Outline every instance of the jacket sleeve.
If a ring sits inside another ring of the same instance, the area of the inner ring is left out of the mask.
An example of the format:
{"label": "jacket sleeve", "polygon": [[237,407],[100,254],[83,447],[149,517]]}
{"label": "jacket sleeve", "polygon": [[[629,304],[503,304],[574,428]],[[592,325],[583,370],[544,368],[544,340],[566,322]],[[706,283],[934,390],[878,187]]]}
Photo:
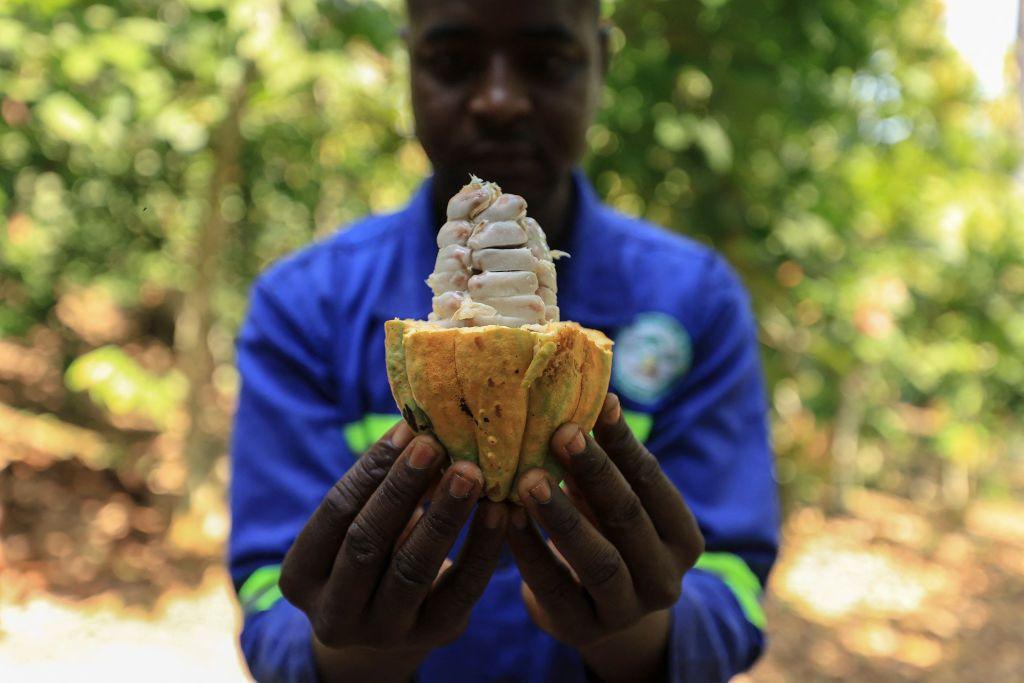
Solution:
{"label": "jacket sleeve", "polygon": [[706,293],[705,302],[692,329],[692,360],[690,370],[655,410],[647,447],[658,457],[665,472],[678,487],[697,518],[706,540],[706,552],[683,580],[682,595],[674,609],[668,672],[670,681],[724,681],[750,667],[762,651],[764,616],[759,599],[777,552],[779,511],[768,430],[766,401],[754,321],[745,290],[732,270],[715,254],[708,263],[700,291]]}
{"label": "jacket sleeve", "polygon": [[271,284],[261,278],[252,291],[250,310],[237,343],[237,363],[242,380],[231,445],[232,478],[230,487],[232,520],[229,553],[230,572],[245,614],[240,646],[253,675],[258,681],[317,681],[311,646],[311,629],[307,617],[281,597],[277,584],[282,560],[289,547],[326,492],[353,462],[345,443],[330,365],[322,355],[329,347],[330,330],[318,328],[325,319],[310,292],[289,294],[287,277],[276,275]]}

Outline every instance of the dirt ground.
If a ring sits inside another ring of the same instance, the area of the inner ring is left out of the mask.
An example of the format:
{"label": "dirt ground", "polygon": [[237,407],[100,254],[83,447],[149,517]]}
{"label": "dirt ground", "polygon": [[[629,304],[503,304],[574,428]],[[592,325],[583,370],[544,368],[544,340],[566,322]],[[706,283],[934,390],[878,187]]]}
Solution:
{"label": "dirt ground", "polygon": [[[209,503],[202,515],[169,526],[171,501],[139,494],[102,472],[69,461],[48,464],[43,471],[15,462],[0,472],[0,498],[4,503],[0,584],[0,670],[3,681],[162,681],[249,680],[234,640],[240,618],[221,562],[226,519],[222,504]],[[1020,680],[1024,667],[1024,504],[977,502],[957,524],[930,518],[904,501],[862,491],[852,497],[849,515],[829,519],[810,507],[793,513],[786,524],[783,554],[772,577],[767,605],[770,643],[766,656],[737,683],[886,681],[971,682]]]}
{"label": "dirt ground", "polygon": [[864,492],[855,498],[851,517],[825,520],[816,510],[804,510],[792,516],[787,525],[783,553],[772,580],[768,608],[770,643],[767,655],[742,679],[743,683],[826,682],[834,681],[960,683],[1024,680],[1024,506],[1019,503],[976,503],[971,507],[961,528],[945,531],[902,501]]}

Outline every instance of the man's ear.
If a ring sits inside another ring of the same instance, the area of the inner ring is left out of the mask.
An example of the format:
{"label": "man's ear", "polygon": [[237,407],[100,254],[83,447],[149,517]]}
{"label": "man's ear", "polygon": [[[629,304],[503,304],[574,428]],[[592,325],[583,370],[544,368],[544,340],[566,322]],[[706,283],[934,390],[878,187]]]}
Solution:
{"label": "man's ear", "polygon": [[612,26],[606,22],[602,22],[598,28],[598,39],[602,78],[606,78],[610,67],[611,53],[611,34]]}

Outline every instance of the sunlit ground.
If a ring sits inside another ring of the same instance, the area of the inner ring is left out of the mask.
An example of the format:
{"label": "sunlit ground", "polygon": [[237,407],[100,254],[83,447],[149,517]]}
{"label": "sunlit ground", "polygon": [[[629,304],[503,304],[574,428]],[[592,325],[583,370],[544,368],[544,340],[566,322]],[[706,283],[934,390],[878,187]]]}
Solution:
{"label": "sunlit ground", "polygon": [[[930,520],[904,501],[861,491],[852,498],[850,516],[828,519],[815,509],[805,509],[790,516],[784,551],[774,575],[768,608],[772,644],[766,657],[737,683],[844,681],[1012,681],[1024,668],[1021,627],[1024,610],[1024,503],[977,503],[969,509],[962,524]],[[216,553],[209,553],[207,566],[196,579],[167,587],[146,606],[125,598],[116,581],[94,598],[75,599],[47,591],[41,563],[15,562],[0,577],[0,667],[5,681],[124,680],[248,680],[234,643],[238,616],[227,577],[216,561]],[[187,527],[177,533],[180,543],[190,535]]]}
{"label": "sunlit ground", "polygon": [[769,652],[749,676],[742,677],[744,683],[803,681],[889,681],[968,682],[1020,680],[1024,660],[1024,505],[1008,503],[975,503],[968,511],[962,526],[930,520],[904,501],[866,492],[853,496],[850,517],[826,520],[817,510],[806,509],[793,515],[787,526],[785,550],[772,580],[772,597],[768,604],[771,644]]}
{"label": "sunlit ground", "polygon": [[225,681],[249,681],[235,644],[236,610],[224,571],[210,570],[198,588],[168,590],[151,611],[127,607],[114,594],[78,602],[40,592],[24,592],[25,575],[7,571],[0,583],[5,598],[0,606],[0,669],[4,681],[18,682],[69,681]]}

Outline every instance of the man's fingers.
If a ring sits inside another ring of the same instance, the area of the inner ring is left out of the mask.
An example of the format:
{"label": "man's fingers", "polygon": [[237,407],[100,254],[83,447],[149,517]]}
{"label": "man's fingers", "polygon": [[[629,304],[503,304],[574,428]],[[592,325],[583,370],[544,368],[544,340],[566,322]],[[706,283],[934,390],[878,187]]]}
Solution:
{"label": "man's fingers", "polygon": [[555,619],[568,623],[596,625],[596,616],[594,610],[584,591],[574,578],[568,567],[554,556],[522,507],[515,507],[510,510],[507,531],[507,539],[523,579],[544,611]]}
{"label": "man's fingers", "polygon": [[603,623],[610,625],[634,618],[637,607],[631,575],[618,551],[581,513],[561,490],[551,482],[544,470],[536,469],[526,473],[519,482],[519,494],[531,516],[545,528],[554,544],[579,576],[580,582],[593,598],[598,615]]}
{"label": "man's fingers", "polygon": [[403,420],[398,422],[362,456],[355,463],[342,478],[333,485],[294,542],[282,565],[281,588],[285,596],[294,603],[307,600],[314,589],[327,579],[330,574],[337,554],[349,527],[367,501],[387,475],[395,461],[413,438],[413,432]]}
{"label": "man's fingers", "polygon": [[[679,592],[674,559],[666,549],[640,499],[602,448],[576,425],[570,423],[558,428],[551,440],[552,451],[567,469],[574,484],[588,503],[598,527],[619,551],[625,561],[637,592],[659,608],[671,603],[672,596]],[[671,585],[660,586],[656,583],[664,577],[671,577]]]}
{"label": "man's fingers", "polygon": [[396,540],[394,548],[396,550],[402,546],[406,541],[419,521],[425,513],[425,509],[423,505],[423,500],[422,502],[417,506],[397,540]]}
{"label": "man's fingers", "polygon": [[498,564],[504,541],[508,507],[504,504],[485,500],[479,504],[464,544],[457,560],[448,570],[443,573],[422,607],[420,627],[424,632],[434,632],[463,622],[486,588]]}
{"label": "man's fingers", "polygon": [[570,472],[566,471],[564,478],[560,485],[573,503],[587,518],[592,524],[597,525],[597,518],[580,488],[574,481]]}
{"label": "man's fingers", "polygon": [[520,585],[521,591],[521,596],[528,613],[533,622],[544,631],[568,642],[570,639],[564,636],[565,628],[550,614],[541,605],[538,599],[528,584],[524,580]]}
{"label": "man's fingers", "polygon": [[442,564],[440,569],[439,569],[437,577],[435,579],[434,584],[435,588],[441,580],[445,574],[451,567],[454,563],[452,560],[446,557]]}
{"label": "man's fingers", "polygon": [[664,473],[657,460],[633,434],[623,417],[617,396],[609,393],[594,429],[596,440],[629,483],[638,496],[662,539],[671,545],[681,561],[692,566],[703,549],[703,538],[695,519],[678,490]]}
{"label": "man's fingers", "polygon": [[420,606],[430,590],[442,564],[462,529],[483,489],[483,477],[477,465],[465,461],[453,464],[442,478],[429,507],[401,547],[396,550],[377,591],[371,611],[371,622],[386,624],[397,633],[404,633],[413,627]]}
{"label": "man's fingers", "polygon": [[422,435],[415,438],[408,446],[350,526],[335,560],[330,579],[322,597],[322,611],[328,614],[358,614],[366,605],[391,557],[394,544],[422,496],[442,465],[446,457],[442,446],[430,435]]}

